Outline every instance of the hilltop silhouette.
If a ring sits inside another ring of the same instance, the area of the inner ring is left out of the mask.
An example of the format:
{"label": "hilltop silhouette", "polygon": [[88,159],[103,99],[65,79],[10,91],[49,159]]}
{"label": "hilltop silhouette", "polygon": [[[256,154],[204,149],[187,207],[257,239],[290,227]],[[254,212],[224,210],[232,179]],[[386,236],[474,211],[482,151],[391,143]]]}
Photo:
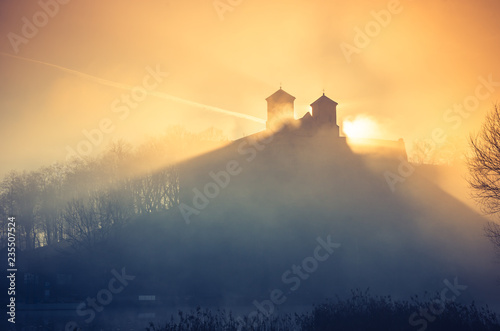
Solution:
{"label": "hilltop silhouette", "polygon": [[[20,297],[29,302],[59,301],[76,302],[97,291],[109,280],[109,270],[124,268],[136,278],[112,304],[140,305],[136,297],[146,294],[155,296],[157,304],[175,307],[200,305],[225,307],[242,306],[271,312],[319,302],[327,298],[348,296],[353,288],[370,289],[375,295],[390,295],[396,299],[441,291],[448,282],[459,284],[461,303],[475,302],[495,306],[499,293],[493,247],[483,236],[484,218],[441,188],[424,168],[417,169],[393,191],[384,173],[396,169],[407,159],[403,141],[362,140],[355,145],[340,134],[336,119],[336,102],[323,95],[312,104],[312,112],[297,120],[293,118],[293,97],[281,89],[268,98],[267,130],[229,143],[212,151],[175,164],[177,178],[166,181],[177,188],[175,199],[166,201],[168,207],[142,211],[131,215],[123,225],[111,228],[110,234],[92,245],[91,249],[72,249],[68,241],[25,252],[21,258],[25,262],[24,273],[52,284],[51,291],[58,295],[46,298],[41,286],[22,290]],[[147,177],[154,187],[156,176]]]}

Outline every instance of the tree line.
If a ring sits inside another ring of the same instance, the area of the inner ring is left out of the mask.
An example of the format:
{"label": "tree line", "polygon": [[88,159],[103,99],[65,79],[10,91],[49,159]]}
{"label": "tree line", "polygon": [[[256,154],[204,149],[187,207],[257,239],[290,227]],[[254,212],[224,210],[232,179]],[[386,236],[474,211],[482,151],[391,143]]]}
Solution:
{"label": "tree line", "polygon": [[64,163],[56,163],[31,171],[12,171],[3,178],[0,184],[0,219],[1,225],[0,236],[3,248],[6,244],[8,217],[16,216],[16,235],[17,247],[24,249],[32,249],[61,242],[67,242],[77,246],[92,248],[96,243],[105,239],[135,216],[168,210],[179,203],[179,179],[175,164],[179,160],[208,150],[226,140],[220,131],[212,128],[197,134],[189,132],[180,127],[171,127],[163,136],[151,139],[136,148],[123,141],[114,142],[103,152],[96,157],[81,159],[76,158]]}

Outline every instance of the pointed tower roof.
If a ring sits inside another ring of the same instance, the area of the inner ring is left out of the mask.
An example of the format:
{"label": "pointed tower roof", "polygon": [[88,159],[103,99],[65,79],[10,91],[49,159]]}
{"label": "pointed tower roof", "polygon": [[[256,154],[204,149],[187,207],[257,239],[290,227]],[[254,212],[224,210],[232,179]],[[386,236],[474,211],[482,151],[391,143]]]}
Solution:
{"label": "pointed tower roof", "polygon": [[317,104],[326,103],[333,103],[334,105],[338,105],[338,103],[327,97],[326,97],[324,93],[323,94],[323,95],[310,105],[312,106]]}
{"label": "pointed tower roof", "polygon": [[280,89],[267,98],[266,99],[267,101],[272,100],[285,100],[294,101],[296,98],[288,93],[286,92],[280,87]]}

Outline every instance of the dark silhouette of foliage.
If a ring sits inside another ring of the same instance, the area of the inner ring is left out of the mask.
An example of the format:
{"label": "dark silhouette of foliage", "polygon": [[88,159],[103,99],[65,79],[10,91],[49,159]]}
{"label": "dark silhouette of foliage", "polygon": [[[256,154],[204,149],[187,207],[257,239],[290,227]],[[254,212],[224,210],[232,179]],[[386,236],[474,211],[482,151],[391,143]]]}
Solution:
{"label": "dark silhouette of foliage", "polygon": [[16,216],[19,229],[17,233],[18,248],[30,250],[36,248],[68,241],[76,248],[92,249],[95,244],[106,239],[133,216],[165,211],[179,204],[179,182],[177,170],[174,165],[178,160],[194,155],[226,141],[221,131],[212,128],[200,133],[191,133],[180,127],[170,127],[163,136],[151,139],[136,148],[122,141],[113,142],[105,151],[95,157],[76,158],[65,163],[57,163],[32,171],[12,171],[0,181],[0,226],[0,241],[3,248],[7,243],[6,223],[9,216]]}
{"label": "dark silhouette of foliage", "polygon": [[[422,300],[414,296],[410,301],[402,300],[395,301],[389,296],[371,296],[368,291],[353,290],[350,298],[343,300],[337,298],[315,306],[311,312],[300,314],[287,314],[273,315],[250,321],[247,317],[242,320],[225,311],[218,310],[214,312],[198,309],[189,313],[179,312],[177,320],[173,317],[164,327],[156,326],[151,323],[146,331],[178,331],[182,330],[199,331],[233,330],[256,331],[292,330],[311,331],[391,331],[418,330],[422,328],[409,325],[409,318],[413,312],[417,312],[422,307],[427,307],[432,303],[432,299]],[[486,307],[479,308],[473,303],[467,305],[456,302],[448,302],[440,315],[436,316],[426,329],[432,330],[477,331],[495,331],[500,330],[498,316]]]}

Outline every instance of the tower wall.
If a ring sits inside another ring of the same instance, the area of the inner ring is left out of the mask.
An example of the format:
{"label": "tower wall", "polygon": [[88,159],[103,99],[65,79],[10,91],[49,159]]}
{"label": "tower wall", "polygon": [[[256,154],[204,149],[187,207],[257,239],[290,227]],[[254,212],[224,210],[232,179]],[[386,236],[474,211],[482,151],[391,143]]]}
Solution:
{"label": "tower wall", "polygon": [[324,95],[323,95],[311,105],[312,109],[312,116],[314,121],[318,127],[323,127],[328,128],[332,130],[334,135],[340,136],[340,129],[337,123],[337,103]]}
{"label": "tower wall", "polygon": [[267,117],[266,128],[270,130],[276,130],[280,128],[285,123],[294,119],[294,102],[295,98],[281,89],[266,99],[267,103]]}

